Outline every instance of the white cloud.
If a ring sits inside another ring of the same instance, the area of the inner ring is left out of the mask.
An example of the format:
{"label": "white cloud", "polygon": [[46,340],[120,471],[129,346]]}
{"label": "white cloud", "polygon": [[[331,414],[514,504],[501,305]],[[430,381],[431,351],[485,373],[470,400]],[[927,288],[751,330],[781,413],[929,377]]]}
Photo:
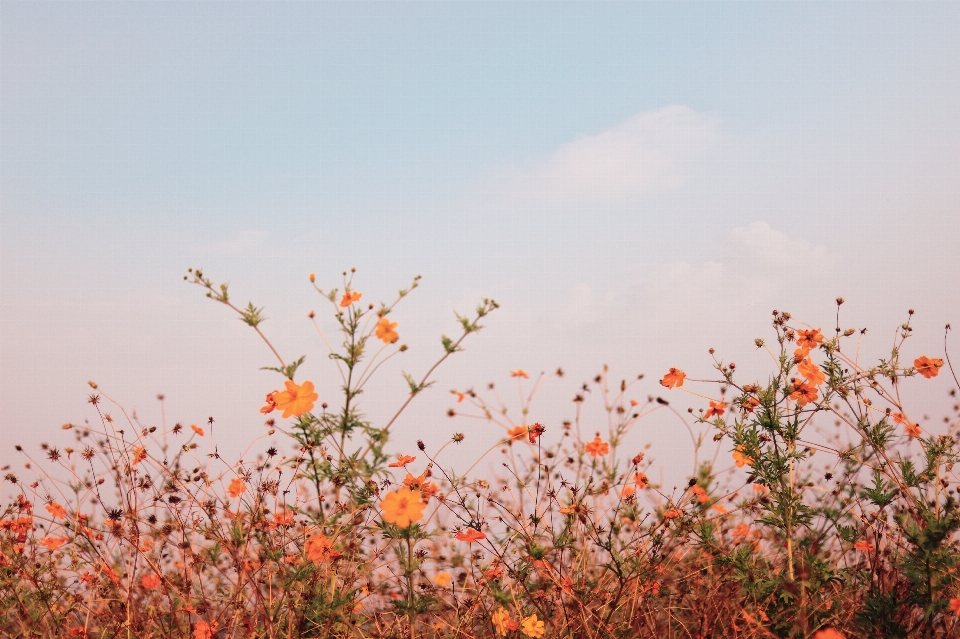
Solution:
{"label": "white cloud", "polygon": [[673,316],[695,313],[699,320],[719,319],[744,308],[744,302],[749,301],[754,308],[759,304],[773,304],[791,300],[803,306],[814,295],[821,293],[820,286],[833,270],[834,259],[825,249],[772,228],[765,222],[760,221],[726,232],[722,240],[720,260],[694,265],[684,262],[673,262],[656,269],[648,276],[641,276],[640,298],[663,319],[681,319]]}
{"label": "white cloud", "polygon": [[608,204],[629,201],[642,193],[677,189],[686,183],[695,164],[706,157],[718,147],[721,136],[718,119],[714,115],[699,113],[688,107],[676,105],[635,115],[610,129],[593,135],[580,135],[546,157],[502,169],[494,173],[491,186],[495,201],[499,196],[505,200],[499,204],[538,205],[563,205]]}

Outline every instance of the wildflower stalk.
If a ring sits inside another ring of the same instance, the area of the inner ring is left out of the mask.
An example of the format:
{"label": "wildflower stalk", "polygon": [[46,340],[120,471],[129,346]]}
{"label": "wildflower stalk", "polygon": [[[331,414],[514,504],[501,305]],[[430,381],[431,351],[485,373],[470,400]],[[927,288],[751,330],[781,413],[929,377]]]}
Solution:
{"label": "wildflower stalk", "polygon": [[416,639],[416,611],[414,599],[415,596],[413,584],[413,545],[411,537],[407,535],[406,544],[407,549],[405,567],[405,576],[407,587],[407,598],[409,630],[410,639]]}

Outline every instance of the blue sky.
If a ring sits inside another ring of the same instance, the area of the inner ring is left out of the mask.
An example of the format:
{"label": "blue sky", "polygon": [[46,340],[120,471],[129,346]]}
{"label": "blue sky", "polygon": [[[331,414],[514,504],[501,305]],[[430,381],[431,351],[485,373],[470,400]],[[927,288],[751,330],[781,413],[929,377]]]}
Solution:
{"label": "blue sky", "polygon": [[[399,371],[422,369],[436,353],[438,332],[452,330],[452,310],[467,310],[483,295],[504,305],[461,359],[442,371],[438,389],[508,382],[510,368],[571,371],[543,408],[544,420],[560,418],[577,384],[610,363],[614,376],[659,375],[667,365],[707,373],[711,345],[748,366],[772,308],[788,309],[815,325],[830,326],[837,294],[851,325],[872,327],[864,351],[881,355],[907,307],[916,307],[917,351],[941,348],[943,324],[958,321],[960,205],[960,6],[953,3],[1,3],[0,20],[0,366],[1,462],[12,463],[9,446],[60,438],[59,424],[91,417],[85,383],[90,378],[149,422],[159,420],[155,394],[166,393],[169,418],[192,423],[214,414],[240,445],[260,432],[259,402],[276,380],[256,368],[270,363],[268,353],[243,326],[180,279],[190,265],[231,283],[236,295],[267,306],[267,330],[288,355],[309,354],[305,370],[329,397],[336,384],[305,314],[323,309],[305,278],[310,271],[328,288],[352,265],[367,299],[385,299],[419,273],[424,284],[397,317],[410,357],[383,374],[382,398],[368,407],[375,419],[402,393]],[[425,432],[439,440],[469,427],[444,418],[449,395],[426,395],[397,431],[398,450]],[[685,458],[690,450],[673,425],[654,423],[637,441],[652,441],[664,460]],[[935,404],[948,387],[945,381],[923,398]],[[496,437],[476,430],[478,443]]]}

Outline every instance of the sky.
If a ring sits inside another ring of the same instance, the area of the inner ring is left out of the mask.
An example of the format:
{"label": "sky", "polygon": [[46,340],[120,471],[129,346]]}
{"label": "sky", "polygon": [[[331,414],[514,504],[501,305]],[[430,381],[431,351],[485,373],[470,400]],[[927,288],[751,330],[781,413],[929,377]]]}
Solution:
{"label": "sky", "polygon": [[[1,1],[0,14],[0,464],[23,467],[12,445],[65,444],[61,424],[94,419],[88,379],[146,424],[199,423],[212,415],[221,452],[234,459],[263,431],[262,398],[279,384],[269,350],[249,329],[182,279],[190,266],[229,284],[235,299],[265,307],[264,331],[286,359],[307,356],[300,378],[316,380],[322,399],[336,403],[337,375],[306,313],[316,310],[323,333],[333,336],[332,308],[310,287],[309,272],[323,289],[343,286],[341,273],[353,267],[364,301],[389,301],[418,274],[422,283],[393,315],[408,351],[383,367],[363,400],[369,418],[381,424],[404,398],[403,371],[421,375],[440,354],[440,333],[456,333],[455,312],[469,313],[484,296],[502,305],[399,421],[390,450],[409,453],[419,437],[435,448],[459,430],[468,436],[451,461],[472,460],[502,434],[481,421],[447,418],[452,390],[496,384],[514,415],[533,381],[518,384],[510,370],[568,372],[547,385],[530,413],[556,432],[579,385],[608,365],[613,380],[647,377],[632,388],[638,399],[664,394],[656,381],[672,365],[700,379],[711,376],[709,349],[760,380],[771,368],[752,340],[770,336],[770,310],[786,310],[812,326],[833,329],[838,295],[843,327],[870,328],[861,345],[865,359],[888,355],[894,330],[915,308],[906,356],[942,354],[944,324],[960,324],[960,37],[960,5],[953,3],[671,3],[133,3]],[[629,441],[669,468],[688,467],[692,448],[685,427],[664,411],[643,422]],[[951,383],[943,376],[908,393],[914,412],[939,416]],[[596,402],[584,422],[604,423]],[[670,396],[678,408],[706,402]]]}

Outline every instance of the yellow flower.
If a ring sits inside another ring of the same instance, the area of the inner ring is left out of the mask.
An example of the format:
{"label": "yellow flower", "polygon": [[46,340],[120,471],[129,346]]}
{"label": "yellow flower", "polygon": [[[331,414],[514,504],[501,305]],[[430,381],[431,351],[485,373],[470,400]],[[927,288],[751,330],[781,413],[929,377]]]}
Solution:
{"label": "yellow flower", "polygon": [[545,632],[545,625],[543,621],[538,619],[537,615],[535,614],[522,620],[521,625],[521,631],[523,635],[536,639],[544,636]]}
{"label": "yellow flower", "polygon": [[509,631],[515,630],[517,626],[516,622],[512,620],[508,612],[504,608],[500,608],[492,614],[491,619],[495,629],[496,634],[499,636],[506,636]]}
{"label": "yellow flower", "polygon": [[377,324],[375,331],[377,338],[387,344],[395,343],[399,339],[399,335],[395,330],[398,324],[394,322],[389,321],[386,317],[382,317]]}
{"label": "yellow flower", "polygon": [[442,588],[445,587],[451,583],[452,579],[451,575],[447,572],[439,572],[434,576],[433,580],[436,585]]}
{"label": "yellow flower", "polygon": [[423,517],[423,511],[426,506],[423,502],[421,493],[407,488],[401,488],[387,494],[381,502],[382,515],[384,522],[393,523],[402,528],[406,528]]}

